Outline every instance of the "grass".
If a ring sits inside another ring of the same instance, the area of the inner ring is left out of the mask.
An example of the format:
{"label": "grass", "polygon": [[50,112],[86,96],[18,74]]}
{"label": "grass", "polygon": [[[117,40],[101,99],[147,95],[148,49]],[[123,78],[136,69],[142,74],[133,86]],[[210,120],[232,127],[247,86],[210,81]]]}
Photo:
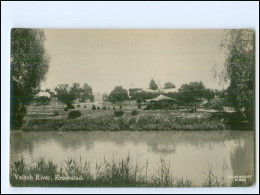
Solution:
{"label": "grass", "polygon": [[[214,187],[247,186],[253,186],[253,179],[248,179],[243,182],[239,182],[233,181],[229,183],[224,180],[219,181],[214,175],[210,165],[207,173],[204,173],[206,176],[205,182],[204,180],[201,185],[194,185],[192,181],[188,179],[173,177],[170,170],[170,164],[167,164],[161,157],[161,163],[157,170],[149,177],[147,173],[148,167],[148,160],[145,166],[141,166],[137,163],[133,163],[133,158],[132,160],[129,155],[126,158],[118,161],[113,160],[109,162],[104,159],[104,162],[100,164],[96,164],[94,174],[90,169],[90,163],[80,160],[69,158],[59,166],[50,160],[48,161],[43,158],[39,158],[34,164],[28,165],[25,163],[24,158],[20,158],[12,162],[10,172],[10,182],[12,186],[58,186],[62,186],[71,187],[75,186],[90,187],[154,187]],[[31,177],[34,178],[25,180],[16,178],[19,176],[26,177]],[[39,180],[40,176],[43,179],[49,178],[47,180]],[[37,178],[36,180],[36,175],[41,175]]]}
{"label": "grass", "polygon": [[[45,115],[36,114],[32,115],[29,114],[26,119],[27,122],[23,125],[23,130],[28,131],[54,131],[58,130],[63,131],[195,131],[204,130],[208,131],[213,130],[225,130],[229,128],[221,119],[216,117],[212,118],[209,114],[201,113],[190,113],[186,111],[170,110],[157,110],[153,111],[151,110],[147,111],[141,110],[142,111],[128,110],[89,110],[85,111],[81,110],[82,114],[79,118],[74,118],[70,117],[68,120],[68,113],[64,114],[64,111],[57,116],[45,114]],[[124,112],[124,115],[115,115],[114,112]]]}
{"label": "grass", "polygon": [[[136,101],[127,101],[113,104],[109,102],[101,102],[93,103],[93,106],[102,108],[104,107],[112,109],[100,109],[92,110],[92,103],[81,103],[81,106],[71,112],[80,112],[79,117],[73,117],[74,115],[69,116],[69,112],[64,110],[64,105],[59,105],[55,107],[50,105],[44,106],[46,108],[42,110],[42,106],[38,106],[30,105],[28,108],[28,113],[25,118],[25,123],[22,129],[26,131],[58,131],[56,130],[65,131],[200,131],[223,130],[253,130],[252,124],[243,123],[243,120],[235,113],[230,113],[218,112],[212,113],[204,111],[190,112],[184,109],[178,110],[149,110],[137,109]],[[116,110],[112,110],[114,106]],[[120,110],[120,105],[123,108]]]}

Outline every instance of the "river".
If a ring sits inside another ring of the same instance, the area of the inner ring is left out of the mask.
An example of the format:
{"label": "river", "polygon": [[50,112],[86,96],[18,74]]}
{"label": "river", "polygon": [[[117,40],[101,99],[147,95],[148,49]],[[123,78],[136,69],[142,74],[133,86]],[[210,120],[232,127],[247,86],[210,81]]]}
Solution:
{"label": "river", "polygon": [[32,163],[41,157],[52,160],[57,163],[63,162],[69,158],[67,157],[84,159],[90,163],[94,172],[95,163],[102,163],[105,159],[109,161],[113,160],[119,160],[129,155],[134,162],[138,161],[141,166],[145,166],[148,160],[148,174],[154,175],[161,163],[161,159],[170,164],[171,173],[174,177],[191,179],[193,183],[200,184],[206,178],[206,174],[211,165],[214,175],[221,179],[222,175],[227,182],[230,176],[253,175],[254,171],[254,132],[228,131],[211,131],[209,132],[199,131],[197,132],[11,132],[11,161],[23,155],[26,163]]}

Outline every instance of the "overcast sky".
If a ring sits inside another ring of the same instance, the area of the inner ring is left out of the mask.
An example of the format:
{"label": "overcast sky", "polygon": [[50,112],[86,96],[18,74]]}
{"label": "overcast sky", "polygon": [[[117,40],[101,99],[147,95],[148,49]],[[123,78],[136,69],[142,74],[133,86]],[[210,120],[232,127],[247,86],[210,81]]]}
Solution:
{"label": "overcast sky", "polygon": [[47,79],[42,84],[43,89],[48,88],[53,89],[59,84],[71,84],[78,81],[82,86],[85,82],[92,86],[94,92],[105,92],[109,93],[115,86],[122,86],[127,89],[132,86],[147,89],[151,78],[162,85],[168,81],[174,83],[178,89],[182,84],[194,81],[202,81],[207,88],[222,88],[213,77],[212,69],[215,65],[219,66],[223,65],[224,55],[219,46],[223,36],[223,30],[104,30],[67,30],[63,29],[57,30],[44,29],[46,40],[45,45],[47,52],[50,57],[49,71],[47,75]]}

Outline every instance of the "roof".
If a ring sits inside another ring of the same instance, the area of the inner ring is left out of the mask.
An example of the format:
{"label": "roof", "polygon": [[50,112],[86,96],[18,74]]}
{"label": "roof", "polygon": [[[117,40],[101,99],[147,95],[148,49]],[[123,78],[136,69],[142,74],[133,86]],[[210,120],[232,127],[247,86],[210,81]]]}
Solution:
{"label": "roof", "polygon": [[38,97],[45,96],[49,98],[51,97],[50,93],[48,92],[39,92],[36,96]]}
{"label": "roof", "polygon": [[148,101],[166,101],[164,100],[169,101],[177,101],[174,99],[163,95],[159,95],[158,97],[151,99],[145,100]]}

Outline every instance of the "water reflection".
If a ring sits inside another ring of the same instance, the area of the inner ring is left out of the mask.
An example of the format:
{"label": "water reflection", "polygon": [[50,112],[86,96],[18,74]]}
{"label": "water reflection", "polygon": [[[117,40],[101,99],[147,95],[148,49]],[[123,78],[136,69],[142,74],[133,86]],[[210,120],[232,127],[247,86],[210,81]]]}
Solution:
{"label": "water reflection", "polygon": [[61,132],[41,132],[11,133],[11,160],[17,156],[23,155],[25,159],[29,163],[42,156],[50,158],[58,163],[71,156],[80,156],[84,158],[88,161],[99,162],[103,161],[104,156],[108,159],[125,157],[128,153],[141,156],[139,161],[145,164],[147,159],[152,170],[160,165],[160,158],[163,157],[166,161],[171,162],[173,174],[180,177],[189,178],[201,182],[202,176],[202,172],[206,171],[208,164],[212,164],[216,174],[220,179],[223,171],[222,167],[224,160],[229,168],[226,173],[225,176],[234,175],[253,174],[254,170],[254,143],[253,132],[219,131],[213,131],[211,132]]}

